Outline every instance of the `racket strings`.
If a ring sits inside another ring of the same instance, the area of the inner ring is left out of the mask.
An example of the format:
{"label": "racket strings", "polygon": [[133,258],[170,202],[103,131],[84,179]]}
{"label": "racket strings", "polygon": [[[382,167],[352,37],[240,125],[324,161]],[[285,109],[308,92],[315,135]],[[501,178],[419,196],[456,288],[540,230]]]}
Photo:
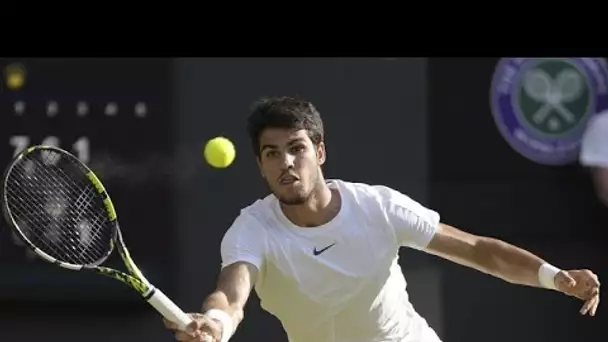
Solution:
{"label": "racket strings", "polygon": [[[37,233],[33,234],[30,227],[32,223],[35,224],[32,220],[23,220],[21,215],[15,215],[19,218],[18,221],[20,228],[26,237],[31,240],[35,237]],[[48,229],[43,232],[45,237],[49,240],[54,241],[59,241],[61,238],[61,234],[57,228],[53,225],[53,229]],[[19,209],[23,212],[35,212],[34,206],[30,205],[25,206],[21,205],[17,205]],[[54,253],[46,253],[53,255],[61,253],[59,250],[55,249],[53,244],[48,244],[47,242],[46,246],[52,249]],[[94,244],[90,247],[97,248],[96,252],[101,254],[105,252],[102,247]],[[94,227],[104,223],[97,219],[93,223]],[[94,233],[93,239],[97,238],[101,231],[97,229]],[[80,245],[79,252],[86,252],[86,249]],[[40,217],[38,217],[38,220],[33,221],[40,221]],[[73,233],[71,238],[75,237]],[[11,193],[10,189],[8,193]],[[42,249],[46,251],[43,247]]]}
{"label": "racket strings", "polygon": [[[95,217],[93,224],[99,226],[105,223],[106,218],[103,216],[94,216],[91,210],[83,206],[82,204],[88,204],[87,200],[82,200],[83,195],[93,196],[95,190],[94,187],[83,184],[87,186],[85,192],[84,190],[75,203],[79,204],[77,213],[86,212],[89,216],[93,216]],[[63,188],[56,189],[64,196],[70,192],[64,189],[70,186],[64,182],[58,182]],[[55,210],[59,211],[62,210],[61,203],[57,203],[57,207],[47,206],[46,210]],[[53,235],[57,235],[57,230],[48,230],[45,232],[52,240]],[[34,189],[34,195],[45,196],[47,191],[36,191],[40,189]],[[32,212],[35,212],[35,206],[29,205],[25,209]],[[74,221],[74,217],[68,217],[68,221],[71,219],[73,225],[79,221],[77,217]],[[53,180],[47,177],[42,177],[44,182],[50,182]],[[100,230],[96,230],[94,234],[99,234]],[[103,252],[103,248],[98,248],[99,252]],[[72,186],[79,186],[76,184],[72,181]],[[99,222],[100,219],[105,221],[103,222]],[[82,216],[82,213],[77,216]],[[25,204],[31,204],[30,202]]]}
{"label": "racket strings", "polygon": [[[72,215],[64,217],[69,220],[71,224],[83,223],[82,218],[84,216],[94,217],[94,226],[100,227],[106,220],[105,216],[94,215],[94,214],[88,207],[90,204],[90,200],[95,193],[94,187],[87,182],[83,184],[76,184],[72,179],[68,177],[62,169],[57,170],[67,177],[61,180],[65,181],[60,183],[63,187],[62,194],[64,195],[73,189],[85,187],[85,189],[76,201],[78,208],[76,208],[77,217],[76,218]],[[86,234],[82,234],[84,230],[80,229],[80,236],[81,243],[84,242],[96,241],[95,240],[87,239],[90,241],[86,241],[88,236]],[[70,240],[71,239],[80,238],[76,235],[79,231],[72,230],[68,230]],[[92,247],[97,247],[98,252],[103,253],[104,251],[103,246],[97,246],[93,244]],[[80,252],[86,252],[86,249],[80,247]],[[83,195],[88,195],[86,199],[82,201]],[[97,234],[102,231],[98,229],[94,231]],[[104,222],[96,222],[101,218]],[[87,207],[83,208],[83,202]],[[49,178],[48,181],[52,181]],[[70,185],[66,180],[69,181]]]}
{"label": "racket strings", "polygon": [[[57,242],[62,243],[61,237],[67,233],[67,238],[72,239],[78,238],[75,231],[66,230],[64,231],[60,230],[56,222],[51,222],[50,228],[43,231],[46,241]],[[45,210],[56,218],[61,215],[61,211],[64,210],[65,205],[61,202],[65,202],[65,196],[70,192],[65,190],[65,182],[60,184],[57,192],[62,195],[63,199],[55,203],[48,201]],[[31,213],[37,213],[36,203],[29,201],[20,206],[23,211]],[[45,197],[48,193],[48,189],[34,189],[33,194],[36,198]],[[30,229],[22,229],[23,232],[30,240],[38,234],[41,234],[38,231],[34,232]],[[63,216],[63,219],[74,225],[81,221],[77,218],[68,216]],[[55,248],[54,244],[46,243],[46,246],[52,249],[55,254],[61,254],[61,251]],[[94,221],[92,222],[95,227],[105,222],[99,222],[100,217],[103,221],[104,217],[96,216]],[[91,243],[91,247],[96,248],[98,253],[104,253],[104,248]],[[86,253],[86,249],[81,246],[76,246],[79,253]],[[92,187],[88,187],[83,194],[92,193]],[[101,230],[97,229],[94,233],[93,240],[99,234]],[[51,180],[46,177],[40,177],[44,181]],[[88,211],[87,215],[91,216],[92,212]],[[10,188],[9,192],[15,193]],[[74,260],[64,260],[65,261],[71,262]],[[37,218],[40,220],[40,214]],[[81,210],[85,209],[80,206]]]}
{"label": "racket strings", "polygon": [[[71,181],[71,185],[63,179],[52,179],[44,174],[39,174],[34,178],[39,178],[44,182],[46,186],[40,186],[33,189],[33,194],[37,199],[46,197],[45,209],[47,214],[51,214],[55,220],[50,223],[50,227],[43,232],[46,246],[51,248],[57,254],[62,254],[53,243],[49,244],[48,242],[56,242],[65,245],[65,241],[62,241],[62,236],[72,241],[79,238],[77,235],[78,231],[61,229],[60,223],[76,225],[83,220],[80,217],[85,216],[94,217],[93,225],[98,227],[105,222],[99,222],[99,219],[106,220],[103,216],[96,215],[91,211],[85,208],[80,205],[78,217],[71,215],[62,215],[62,211],[66,209],[66,201],[71,191],[83,186],[87,186],[86,190],[81,194],[86,194],[92,195],[94,191],[93,187],[86,184],[79,185]],[[56,183],[55,195],[60,195],[53,199],[48,195],[52,193],[47,184],[54,184],[53,180],[61,180]],[[37,213],[36,203],[30,201],[25,209],[31,213]],[[82,245],[74,245],[71,251],[78,251],[80,254],[88,252]],[[102,231],[99,228],[94,231],[93,239],[87,239],[87,241],[80,236],[81,242],[85,242],[95,241],[95,237]],[[95,248],[97,253],[104,253],[104,247],[88,243],[91,247]],[[23,232],[30,239],[34,232],[34,237],[41,232],[25,231]],[[59,259],[72,263],[75,259],[65,260],[70,258]],[[63,170],[58,170],[64,174]],[[65,222],[57,222],[58,220]],[[84,197],[82,195],[78,198]]]}
{"label": "racket strings", "polygon": [[18,228],[32,244],[55,259],[66,263],[83,265],[94,264],[104,259],[109,251],[114,230],[113,225],[109,222],[102,198],[87,177],[86,172],[79,163],[66,156],[51,150],[38,151],[26,156],[12,168],[6,184],[9,208]]}

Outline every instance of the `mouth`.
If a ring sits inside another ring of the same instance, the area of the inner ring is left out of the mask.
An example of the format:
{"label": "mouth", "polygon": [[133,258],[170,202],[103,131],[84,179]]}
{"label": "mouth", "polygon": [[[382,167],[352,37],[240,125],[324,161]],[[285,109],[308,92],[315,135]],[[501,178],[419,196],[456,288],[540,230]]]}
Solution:
{"label": "mouth", "polygon": [[283,176],[285,177],[280,178],[279,183],[281,185],[289,185],[293,184],[298,181],[299,181],[299,178],[295,176],[289,175]]}

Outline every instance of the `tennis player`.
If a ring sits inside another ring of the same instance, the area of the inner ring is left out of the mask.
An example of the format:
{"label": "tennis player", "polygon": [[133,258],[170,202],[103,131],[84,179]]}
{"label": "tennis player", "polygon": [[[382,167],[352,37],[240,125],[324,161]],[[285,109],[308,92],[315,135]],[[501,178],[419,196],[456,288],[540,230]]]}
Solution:
{"label": "tennis player", "polygon": [[[191,314],[195,321],[187,331],[174,333],[178,341],[228,341],[244,317],[244,308],[253,287],[260,298],[262,307],[281,321],[290,342],[439,342],[439,337],[413,307],[406,291],[406,281],[398,263],[398,251],[400,247],[414,248],[478,270],[511,283],[554,290],[585,301],[579,313],[594,316],[599,303],[599,280],[590,270],[561,270],[529,252],[494,238],[472,235],[441,222],[438,213],[425,207],[406,195],[386,186],[357,183],[336,179],[326,180],[321,169],[327,158],[322,118],[311,102],[289,97],[263,99],[255,107],[248,120],[248,128],[261,173],[273,193],[243,209],[226,233],[221,244],[222,267],[215,291],[205,299],[201,313]],[[165,321],[167,328],[175,331],[175,325]]]}
{"label": "tennis player", "polygon": [[581,150],[579,158],[581,164],[589,169],[592,175],[597,195],[607,207],[608,205],[608,109],[594,116],[590,121],[583,137],[581,145]]}

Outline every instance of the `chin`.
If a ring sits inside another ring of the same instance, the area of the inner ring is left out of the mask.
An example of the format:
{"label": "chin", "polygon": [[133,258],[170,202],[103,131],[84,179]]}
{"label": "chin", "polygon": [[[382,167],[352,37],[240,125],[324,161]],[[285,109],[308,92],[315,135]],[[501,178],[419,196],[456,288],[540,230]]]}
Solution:
{"label": "chin", "polygon": [[275,192],[275,195],[282,204],[287,205],[300,205],[305,203],[309,196],[303,193],[297,192],[285,193]]}
{"label": "chin", "polygon": [[279,201],[284,205],[290,206],[295,205],[300,205],[305,203],[307,198],[303,197],[295,196],[288,197],[282,196],[283,197],[278,197]]}

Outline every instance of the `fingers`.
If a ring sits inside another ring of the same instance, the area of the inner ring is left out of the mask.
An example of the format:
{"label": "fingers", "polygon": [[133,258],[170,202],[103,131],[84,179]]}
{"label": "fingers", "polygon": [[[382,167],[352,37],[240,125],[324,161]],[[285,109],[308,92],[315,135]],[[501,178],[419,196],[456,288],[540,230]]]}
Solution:
{"label": "fingers", "polygon": [[201,336],[201,342],[215,342],[215,341],[212,336],[204,332],[203,332]]}
{"label": "fingers", "polygon": [[212,335],[204,331],[187,332],[181,331],[177,331],[175,334],[175,340],[185,342],[216,342]]}
{"label": "fingers", "polygon": [[[194,331],[198,330],[201,326],[201,321],[202,315],[198,313],[192,313],[188,314],[192,320],[192,322],[187,326],[185,330],[188,331]],[[163,322],[165,327],[170,330],[174,331],[179,330],[179,326],[175,323],[166,319],[167,318],[163,318]]]}
{"label": "fingers", "polygon": [[[163,319],[164,325],[167,329],[175,331],[179,330],[179,326],[175,323],[166,319]],[[196,319],[192,319],[194,320],[186,327],[185,331],[189,332],[193,332],[199,329],[199,323]]]}
{"label": "fingers", "polygon": [[187,327],[186,325],[185,332],[191,333],[191,334],[197,331],[201,326],[201,322],[195,316],[191,315],[192,321]]}
{"label": "fingers", "polygon": [[163,317],[163,322],[165,327],[170,330],[177,330],[178,328],[177,324],[164,318]]}
{"label": "fingers", "polygon": [[595,316],[597,309],[598,308],[600,299],[599,298],[599,293],[596,293],[591,299],[587,300],[583,306],[580,311],[581,315],[585,315],[588,314],[591,316]]}
{"label": "fingers", "polygon": [[599,308],[600,298],[599,293],[594,297],[595,299],[595,301],[593,305],[591,306],[590,313],[591,316],[595,316],[598,306]]}
{"label": "fingers", "polygon": [[186,327],[185,331],[181,331],[176,323],[173,322],[164,318],[163,322],[166,328],[175,332],[175,341],[187,341],[189,342],[206,341],[201,339],[199,335],[201,334],[196,331],[199,329],[199,324],[196,318],[197,318],[193,313],[188,315],[194,320]]}
{"label": "fingers", "polygon": [[175,340],[178,341],[189,341],[193,342],[195,341],[199,341],[200,334],[196,332],[191,332],[177,331],[175,334]]}
{"label": "fingers", "polygon": [[586,270],[576,270],[568,272],[578,280],[577,286],[571,290],[570,294],[586,302],[584,304],[580,310],[580,314],[583,315],[595,316],[600,300],[600,284],[598,276],[589,270],[585,269]]}
{"label": "fingers", "polygon": [[181,331],[178,327],[178,325],[170,321],[163,319],[164,324],[166,328],[173,331],[175,336],[175,341],[192,342],[215,342],[219,341],[219,336],[221,336],[221,328],[218,323],[205,317],[201,314],[194,313],[189,315],[193,321],[188,325],[184,331]]}

